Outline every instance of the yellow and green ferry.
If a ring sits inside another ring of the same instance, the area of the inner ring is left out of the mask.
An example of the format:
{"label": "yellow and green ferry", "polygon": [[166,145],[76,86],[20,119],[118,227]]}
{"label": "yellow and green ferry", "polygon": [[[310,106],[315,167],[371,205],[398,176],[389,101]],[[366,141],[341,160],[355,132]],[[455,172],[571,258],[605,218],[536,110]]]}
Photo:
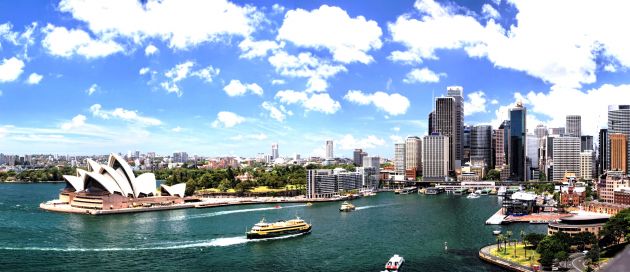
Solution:
{"label": "yellow and green ferry", "polygon": [[290,235],[294,234],[309,233],[311,230],[312,226],[303,220],[298,217],[295,219],[278,221],[273,223],[264,222],[264,218],[258,223],[253,226],[250,231],[247,232],[247,239],[260,239],[278,237]]}

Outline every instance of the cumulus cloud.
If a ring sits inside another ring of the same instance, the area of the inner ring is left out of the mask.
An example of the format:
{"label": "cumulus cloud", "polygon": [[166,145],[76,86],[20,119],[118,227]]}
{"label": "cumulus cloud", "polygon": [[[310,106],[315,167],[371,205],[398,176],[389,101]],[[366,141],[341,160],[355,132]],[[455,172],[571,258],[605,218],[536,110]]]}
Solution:
{"label": "cumulus cloud", "polygon": [[271,82],[272,85],[282,85],[286,83],[286,81],[281,79],[273,79]]}
{"label": "cumulus cloud", "polygon": [[277,120],[278,122],[282,122],[286,119],[287,115],[289,116],[293,115],[293,113],[285,108],[283,105],[278,106],[278,107],[273,104],[269,102],[265,101],[260,105],[267,111],[268,111],[270,117],[273,119]]}
{"label": "cumulus cloud", "polygon": [[467,95],[468,99],[464,102],[464,115],[467,116],[471,115],[475,113],[480,113],[487,112],[486,107],[486,102],[487,100],[483,91],[478,91],[476,92],[470,93]]}
{"label": "cumulus cloud", "polygon": [[65,130],[69,130],[81,127],[81,126],[85,125],[86,117],[86,116],[79,114],[74,117],[68,122],[66,122],[61,125],[61,129]]}
{"label": "cumulus cloud", "polygon": [[3,59],[0,65],[0,83],[5,82],[11,82],[17,80],[22,73],[25,65],[23,61],[15,57],[8,59]]}
{"label": "cumulus cloud", "polygon": [[250,38],[245,39],[238,45],[242,52],[243,52],[240,56],[240,58],[251,59],[259,57],[263,57],[267,56],[268,52],[276,50],[284,46],[282,43],[278,43],[270,40],[254,41]]}
{"label": "cumulus cloud", "polygon": [[171,129],[171,131],[176,132],[174,133],[178,133],[182,131],[184,129],[179,126],[176,127]]}
{"label": "cumulus cloud", "polygon": [[320,8],[309,11],[301,9],[290,10],[286,14],[282,25],[278,31],[278,39],[289,41],[298,46],[313,48],[326,48],[332,55],[334,60],[344,63],[360,62],[363,63],[370,63],[374,59],[367,53],[373,49],[379,49],[382,45],[380,38],[382,31],[376,22],[372,20],[367,20],[362,16],[358,16],[354,18],[350,17],[346,11],[338,7],[334,7],[323,5]]}
{"label": "cumulus cloud", "polygon": [[229,128],[233,127],[245,121],[245,118],[236,114],[236,113],[226,111],[222,111],[217,114],[217,118],[211,123],[212,127],[216,128],[220,127]]}
{"label": "cumulus cloud", "polygon": [[144,75],[150,72],[150,68],[146,67],[144,67],[139,70],[139,75]]}
{"label": "cumulus cloud", "polygon": [[440,78],[446,76],[445,74],[441,73],[442,74],[437,74],[427,68],[423,68],[419,69],[417,68],[410,71],[403,80],[403,82],[410,84],[415,83],[435,83],[439,82]]}
{"label": "cumulus cloud", "polygon": [[79,55],[89,59],[90,58],[96,58],[108,56],[123,51],[123,47],[114,41],[113,40],[99,39],[94,39],[86,32],[80,29],[68,29],[64,27],[57,27],[49,23],[42,31],[45,36],[42,41],[42,45],[49,54],[62,57],[71,57],[75,55]]}
{"label": "cumulus cloud", "polygon": [[122,108],[117,108],[113,110],[104,110],[100,104],[95,104],[90,107],[90,111],[93,116],[98,117],[102,119],[117,119],[145,126],[157,126],[163,124],[160,120],[155,118],[142,116],[137,111],[133,110],[129,110]]}
{"label": "cumulus cloud", "polygon": [[489,4],[488,5],[487,3],[482,6],[482,14],[487,18],[498,19],[501,17],[498,11]]}
{"label": "cumulus cloud", "polygon": [[248,91],[256,95],[261,96],[263,95],[263,89],[259,85],[255,83],[245,84],[242,83],[238,80],[231,80],[228,85],[226,85],[223,89],[227,95],[232,97],[237,96],[241,96],[245,95]]}
{"label": "cumulus cloud", "polygon": [[35,73],[31,73],[28,78],[26,82],[27,84],[31,85],[35,85],[39,84],[39,82],[43,79],[43,75],[42,75]]}
{"label": "cumulus cloud", "polygon": [[160,39],[168,43],[169,48],[186,49],[207,42],[221,41],[223,37],[235,36],[248,37],[264,17],[252,5],[240,6],[226,0],[206,1],[184,1],[174,0],[152,1],[115,1],[101,0],[95,1],[73,0],[64,0],[59,3],[59,11],[68,13],[75,19],[86,23],[90,30],[97,35],[105,37],[118,37],[130,39],[134,41],[140,41],[150,38]]}
{"label": "cumulus cloud", "polygon": [[344,66],[328,63],[330,62],[323,61],[315,57],[310,53],[300,53],[297,55],[291,55],[284,51],[278,51],[268,58],[269,63],[275,68],[276,72],[284,76],[292,77],[307,78],[307,92],[324,92],[328,87],[327,79],[341,72],[346,72],[347,70]]}
{"label": "cumulus cloud", "polygon": [[196,65],[193,61],[189,60],[182,63],[176,65],[163,74],[167,80],[160,83],[160,86],[164,89],[169,93],[174,93],[178,96],[184,94],[177,83],[191,76],[195,76],[203,80],[208,83],[212,82],[214,77],[215,77],[220,73],[220,69],[215,68],[211,66],[211,65],[205,68],[194,71],[193,72],[192,67]]}
{"label": "cumulus cloud", "polygon": [[378,91],[372,94],[364,93],[359,90],[349,90],[344,97],[344,99],[350,102],[360,105],[366,105],[373,104],[376,108],[385,112],[388,114],[393,116],[405,114],[410,105],[409,100],[404,96],[398,93],[388,94],[384,92]]}
{"label": "cumulus cloud", "polygon": [[269,137],[265,134],[263,133],[260,133],[256,134],[250,134],[242,135],[244,134],[239,134],[235,136],[230,137],[230,140],[236,141],[240,141],[245,139],[256,140],[260,141],[263,140],[267,139]]}
{"label": "cumulus cloud", "polygon": [[314,111],[323,113],[328,114],[333,114],[337,112],[341,107],[340,103],[331,98],[328,93],[312,93],[302,92],[291,90],[284,90],[276,92],[275,98],[279,100],[282,103],[290,105],[291,104],[298,104],[302,106],[305,110],[310,111]]}
{"label": "cumulus cloud", "polygon": [[145,49],[144,51],[146,56],[150,56],[155,54],[159,52],[159,49],[155,46],[153,44],[149,44]]}
{"label": "cumulus cloud", "polygon": [[88,96],[90,96],[98,90],[99,86],[96,84],[92,84],[87,90],[86,88],[86,94],[87,92]]}
{"label": "cumulus cloud", "polygon": [[373,148],[385,145],[386,142],[383,139],[373,135],[369,135],[364,138],[356,138],[350,134],[345,134],[342,138],[335,141],[336,145],[335,147],[341,150],[352,150],[358,148],[362,148],[364,149],[369,148]]}

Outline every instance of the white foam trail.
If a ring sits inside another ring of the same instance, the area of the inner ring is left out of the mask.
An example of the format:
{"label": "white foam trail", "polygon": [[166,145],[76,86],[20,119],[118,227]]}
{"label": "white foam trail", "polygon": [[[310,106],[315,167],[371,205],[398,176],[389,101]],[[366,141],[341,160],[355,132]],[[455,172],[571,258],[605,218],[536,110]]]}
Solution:
{"label": "white foam trail", "polygon": [[372,205],[356,207],[356,210],[360,210],[372,208],[381,207],[396,205],[397,204],[384,204],[382,205]]}
{"label": "white foam trail", "polygon": [[168,219],[167,221],[176,221],[188,219],[192,219],[212,217],[216,216],[232,214],[241,213],[261,211],[270,210],[282,209],[286,208],[290,208],[303,207],[307,205],[292,205],[290,206],[285,206],[280,208],[272,207],[255,208],[249,209],[231,210],[215,212],[203,214],[190,215],[186,216],[181,216]]}
{"label": "white foam trail", "polygon": [[165,246],[148,247],[126,248],[63,248],[49,247],[51,248],[43,247],[24,247],[20,248],[16,247],[1,247],[0,250],[15,251],[45,251],[68,252],[103,252],[126,251],[141,251],[164,250],[184,249],[191,248],[219,247],[223,247],[255,242],[284,239],[295,237],[306,234],[307,233],[302,233],[298,234],[294,234],[280,237],[250,240],[243,236],[233,237],[218,238],[206,241],[198,241],[184,244]]}

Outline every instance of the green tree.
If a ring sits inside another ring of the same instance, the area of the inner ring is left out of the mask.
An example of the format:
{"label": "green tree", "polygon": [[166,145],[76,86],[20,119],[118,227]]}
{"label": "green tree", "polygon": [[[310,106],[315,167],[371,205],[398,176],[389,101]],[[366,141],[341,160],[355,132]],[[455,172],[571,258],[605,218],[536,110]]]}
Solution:
{"label": "green tree", "polygon": [[510,238],[511,238],[513,234],[512,231],[507,231],[506,233],[506,237],[508,242],[508,246],[509,246]]}
{"label": "green tree", "polygon": [[497,251],[500,251],[501,247],[501,243],[503,242],[504,238],[503,234],[499,234],[499,236],[498,234],[496,238],[497,244]]}
{"label": "green tree", "polygon": [[539,181],[543,182],[546,181],[547,181],[547,177],[544,172],[545,171],[541,171],[540,174]]}
{"label": "green tree", "polygon": [[567,252],[563,251],[560,251],[555,254],[555,258],[560,262],[564,262],[564,267],[568,266],[567,265],[566,263],[569,259],[569,254]]}
{"label": "green tree", "polygon": [[592,263],[596,263],[599,262],[600,256],[600,249],[598,245],[596,245],[586,254],[586,258],[590,260],[591,260]]}
{"label": "green tree", "polygon": [[231,184],[229,180],[227,179],[223,179],[219,185],[218,184],[218,189],[222,192],[226,192],[227,190],[231,188]]}
{"label": "green tree", "polygon": [[499,171],[495,169],[492,169],[487,173],[486,177],[486,181],[487,180],[499,181],[500,179],[500,171]]}
{"label": "green tree", "polygon": [[538,244],[536,250],[540,255],[540,262],[542,266],[549,267],[553,262],[556,257],[556,253],[563,251],[568,252],[570,248],[569,244],[565,242],[565,238],[561,235],[562,231],[553,235],[547,236]]}

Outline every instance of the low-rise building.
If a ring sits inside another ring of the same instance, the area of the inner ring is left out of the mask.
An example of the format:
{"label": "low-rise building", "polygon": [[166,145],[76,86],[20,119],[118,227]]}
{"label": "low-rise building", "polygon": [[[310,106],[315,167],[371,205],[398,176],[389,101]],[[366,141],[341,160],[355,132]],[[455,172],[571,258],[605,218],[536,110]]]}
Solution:
{"label": "low-rise building", "polygon": [[614,204],[625,205],[629,205],[630,208],[630,189],[629,187],[625,187],[623,188],[615,189],[614,192],[614,198],[613,202]]}
{"label": "low-rise building", "polygon": [[338,168],[333,170],[329,169],[324,169],[308,170],[307,175],[307,198],[328,198],[338,196],[340,193],[360,189],[365,187],[373,188],[375,180],[377,180],[377,171],[373,168],[369,168],[357,167],[355,172],[350,172],[344,169]]}
{"label": "low-rise building", "polygon": [[560,204],[571,207],[583,206],[586,196],[586,187],[565,186],[561,186],[560,191]]}
{"label": "low-rise building", "polygon": [[548,226],[548,234],[552,235],[560,231],[561,231],[572,236],[581,232],[588,232],[592,233],[597,237],[599,237],[599,233],[603,228],[606,222],[609,220],[610,216],[605,214],[579,213],[579,214],[563,218],[561,218],[559,222],[550,223]]}
{"label": "low-rise building", "polygon": [[598,201],[592,201],[585,204],[585,209],[583,210],[590,212],[606,214],[613,216],[617,214],[620,211],[624,209],[630,208],[630,206],[629,205],[625,205],[610,203],[606,203]]}
{"label": "low-rise building", "polygon": [[630,181],[624,173],[620,171],[609,171],[601,177],[600,182],[598,186],[598,193],[600,201],[608,203],[614,203],[614,191],[621,188],[630,187]]}

